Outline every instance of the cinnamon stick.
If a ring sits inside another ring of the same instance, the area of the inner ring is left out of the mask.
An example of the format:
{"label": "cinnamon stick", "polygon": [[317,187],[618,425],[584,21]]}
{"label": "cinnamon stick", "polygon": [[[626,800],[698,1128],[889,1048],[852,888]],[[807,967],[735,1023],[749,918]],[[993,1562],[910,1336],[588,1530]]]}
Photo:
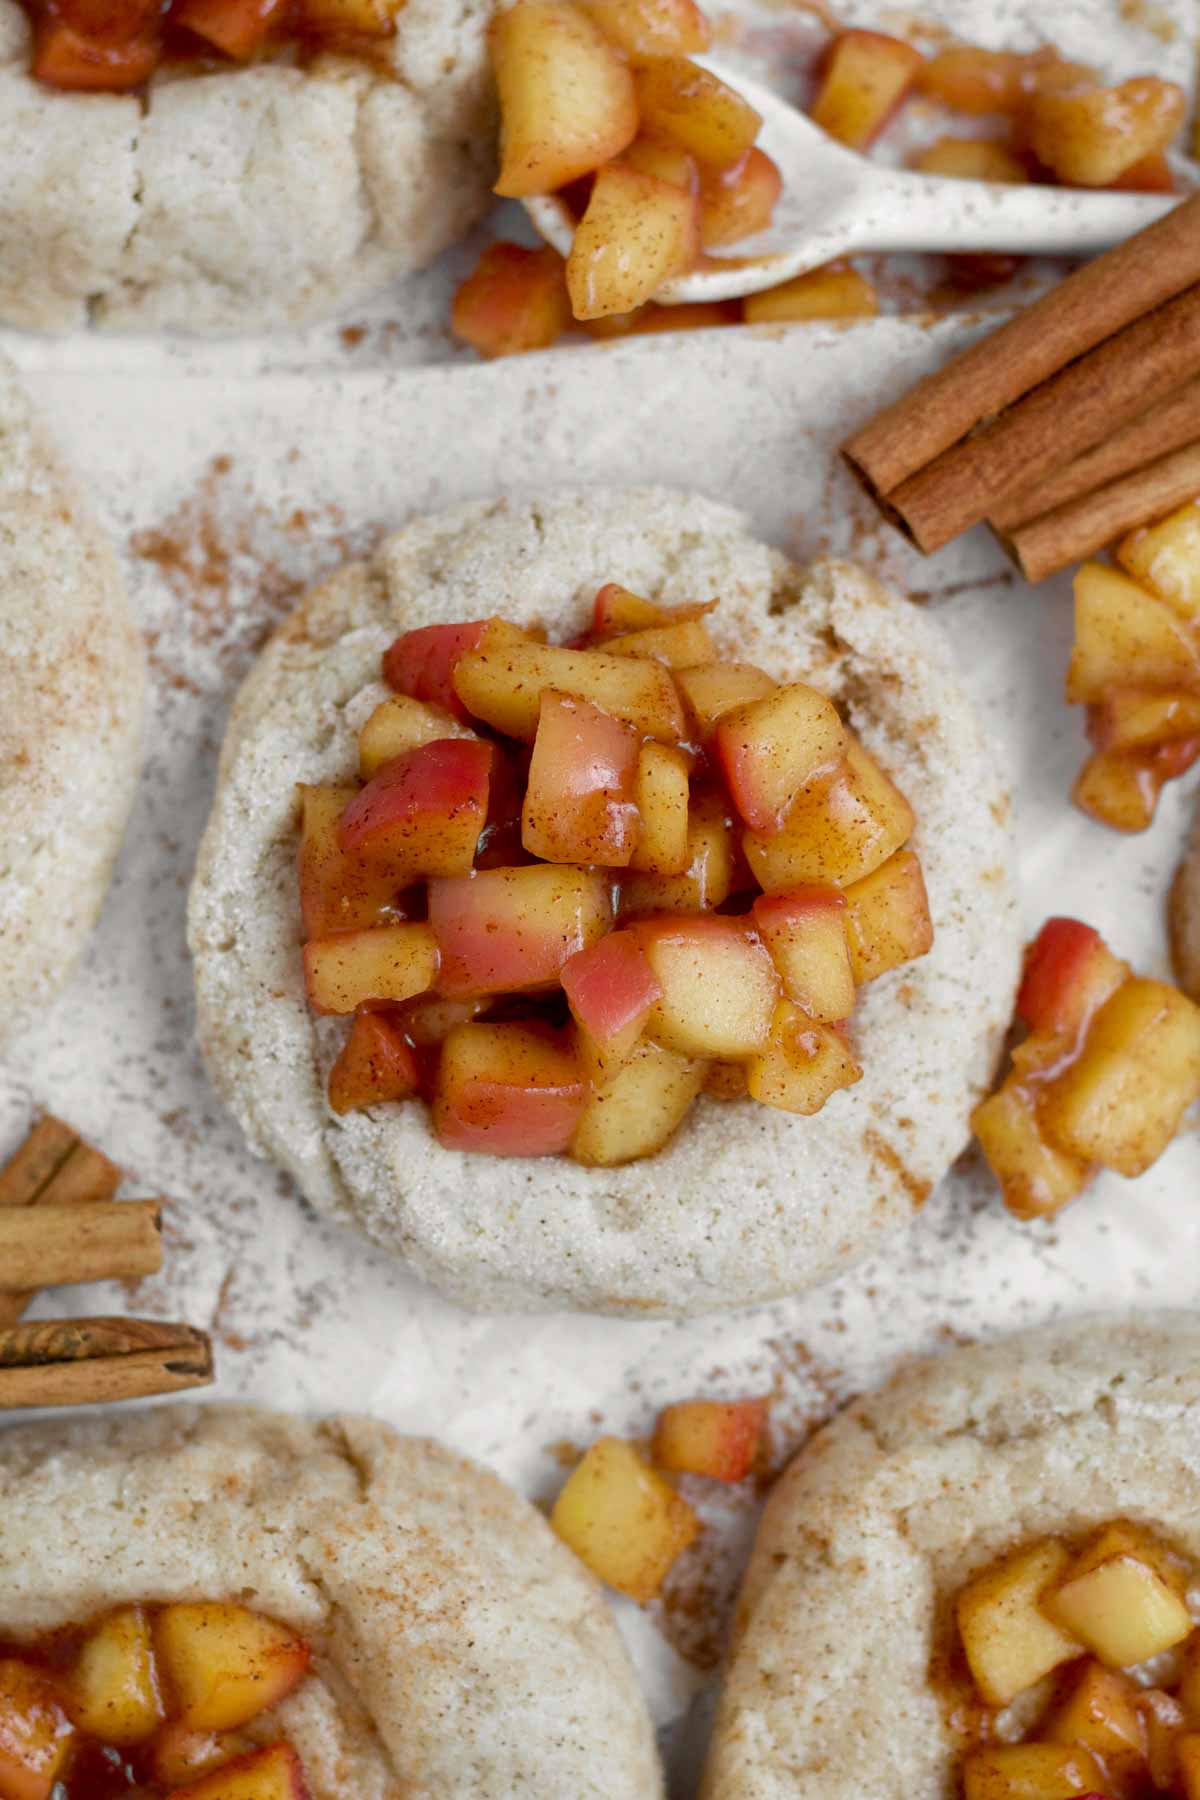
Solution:
{"label": "cinnamon stick", "polygon": [[972,431],[983,420],[998,414],[1071,362],[1200,281],[1200,196],[1195,196],[1137,235],[1089,263],[945,367],[931,374],[847,441],[842,452],[876,498],[886,495]]}
{"label": "cinnamon stick", "polygon": [[[122,1179],[122,1171],[92,1146],[83,1141],[73,1129],[51,1115],[43,1115],[10,1161],[0,1171],[0,1207],[25,1207],[47,1203],[78,1204],[111,1199]],[[15,1292],[0,1290],[0,1328],[16,1323],[36,1294],[36,1288]]]}
{"label": "cinnamon stick", "polygon": [[1133,323],[1041,385],[971,437],[942,454],[885,496],[884,506],[924,552],[934,551],[989,515],[1006,496],[1033,485],[1146,410],[1200,371],[1200,286],[1195,286]]}
{"label": "cinnamon stick", "polygon": [[92,1404],[173,1392],[209,1384],[213,1379],[212,1347],[208,1335],[185,1324],[118,1318],[95,1318],[19,1325],[0,1332],[0,1408]]}
{"label": "cinnamon stick", "polygon": [[1116,479],[1200,439],[1200,377],[1190,381],[1135,419],[1133,423],[1067,464],[1033,488],[1027,488],[996,506],[987,521],[999,532],[1011,532],[1030,521],[1097,490]]}
{"label": "cinnamon stick", "polygon": [[1095,554],[1118,537],[1164,516],[1180,505],[1200,495],[1200,440],[1021,526],[1010,534],[997,534],[1029,582],[1037,582],[1071,564]]}
{"label": "cinnamon stick", "polygon": [[157,1272],[162,1263],[161,1202],[151,1201],[99,1202],[86,1207],[49,1205],[0,1210],[0,1286],[17,1291],[114,1278],[135,1278]]}

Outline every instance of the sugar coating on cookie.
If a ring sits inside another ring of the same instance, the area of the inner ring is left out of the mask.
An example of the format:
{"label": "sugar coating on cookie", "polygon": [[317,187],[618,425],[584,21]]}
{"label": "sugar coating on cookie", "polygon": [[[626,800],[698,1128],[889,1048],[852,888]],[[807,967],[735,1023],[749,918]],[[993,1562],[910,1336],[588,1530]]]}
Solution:
{"label": "sugar coating on cookie", "polygon": [[366,298],[396,277],[425,266],[473,225],[489,204],[494,157],[494,103],[484,41],[489,8],[482,0],[406,0],[380,71],[357,59],[324,54],[303,68],[276,61],[200,74],[167,65],[140,95],[65,93],[38,84],[29,73],[30,22],[18,0],[0,0],[0,320],[29,329],[65,331],[87,324],[115,330],[170,329],[217,335],[305,322]]}
{"label": "sugar coating on cookie", "polygon": [[[638,1315],[704,1313],[808,1287],[866,1254],[885,1232],[910,1219],[967,1141],[969,1109],[990,1080],[1019,967],[1005,785],[935,627],[852,564],[825,562],[806,574],[751,536],[741,515],[705,500],[657,490],[559,495],[538,504],[496,501],[417,521],[309,597],[264,653],[235,704],[190,903],[201,1042],[212,1077],[257,1148],[281,1163],[320,1211],[351,1221],[464,1303],[486,1308],[575,1307]],[[597,586],[611,579],[668,604],[720,595],[711,623],[719,655],[755,662],[778,678],[809,681],[842,703],[848,722],[912,801],[937,935],[930,955],[879,980],[865,993],[854,1021],[865,1079],[808,1120],[701,1097],[676,1139],[655,1157],[617,1169],[586,1169],[557,1158],[492,1160],[441,1149],[418,1103],[335,1117],[325,1105],[322,1034],[305,1005],[295,884],[296,782],[337,782],[355,767],[356,731],[381,697],[380,654],[406,628],[498,614],[568,641],[586,625]]]}
{"label": "sugar coating on cookie", "polygon": [[99,914],[131,805],[139,770],[144,674],[143,651],[111,548],[60,468],[7,364],[0,363],[0,691],[4,696],[0,712],[0,1039],[8,1039],[29,1023],[66,980]]}

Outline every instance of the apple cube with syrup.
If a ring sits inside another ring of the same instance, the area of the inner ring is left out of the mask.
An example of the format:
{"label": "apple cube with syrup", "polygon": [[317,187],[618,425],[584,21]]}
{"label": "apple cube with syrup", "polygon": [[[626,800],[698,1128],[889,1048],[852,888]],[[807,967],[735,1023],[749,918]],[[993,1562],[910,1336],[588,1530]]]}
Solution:
{"label": "apple cube with syrup", "polygon": [[1098,751],[1087,760],[1074,783],[1071,796],[1076,807],[1114,830],[1132,833],[1144,831],[1153,820],[1161,790],[1168,780],[1186,771],[1200,754],[1200,735],[1184,740],[1169,742],[1140,752]]}
{"label": "apple cube with syrup", "polygon": [[0,1793],[8,1800],[49,1800],[74,1748],[74,1732],[57,1699],[53,1685],[39,1669],[17,1658],[0,1659]]}
{"label": "apple cube with syrup", "polygon": [[845,890],[848,941],[853,981],[860,986],[901,965],[924,956],[932,948],[934,933],[922,868],[916,853],[902,849],[880,867]]}
{"label": "apple cube with syrup", "polygon": [[975,1108],[970,1123],[988,1164],[1001,1187],[1005,1205],[1017,1218],[1051,1217],[1082,1194],[1095,1172],[1095,1164],[1060,1151],[1047,1141],[1040,1128],[1033,1096],[1017,1080],[1010,1080]]}
{"label": "apple cube with syrup", "polygon": [[1075,86],[1061,92],[1039,92],[1033,96],[1029,115],[1030,143],[1039,160],[1063,182],[1084,187],[1108,187],[1133,166],[1166,148],[1184,121],[1188,105],[1183,90],[1175,84],[1153,77],[1136,77],[1115,87]]}
{"label": "apple cube with syrup", "polygon": [[630,1060],[653,1006],[662,995],[662,986],[651,967],[636,933],[626,930],[610,932],[570,958],[561,968],[561,982],[580,1034],[581,1053],[590,1078],[598,1082],[610,1079]]}
{"label": "apple cube with syrup", "polygon": [[299,1759],[290,1746],[282,1743],[255,1751],[226,1764],[195,1782],[173,1791],[171,1800],[311,1800],[311,1791],[306,1783]]}
{"label": "apple cube with syrup", "polygon": [[1099,1163],[1129,1177],[1141,1174],[1157,1160],[1174,1136],[1184,1112],[1200,1095],[1200,1007],[1166,984],[1132,976],[1098,1009],[1078,1056],[1039,1091],[1039,1123],[1053,1145],[1069,1154]]}
{"label": "apple cube with syrup", "polygon": [[704,169],[701,174],[699,195],[701,245],[706,250],[738,242],[768,228],[782,189],[782,177],[778,166],[758,147],[754,145],[739,162],[724,170]]}
{"label": "apple cube with syrup", "polygon": [[971,1674],[982,1697],[991,1706],[1004,1707],[1057,1666],[1082,1654],[1082,1642],[1045,1613],[1042,1603],[1052,1585],[1073,1562],[1069,1548],[1059,1540],[1048,1539],[1016,1551],[985,1568],[965,1585],[958,1597],[956,1613],[959,1631]]}
{"label": "apple cube with syrup", "polygon": [[1177,1772],[1177,1749],[1180,1735],[1187,1726],[1183,1708],[1175,1697],[1159,1689],[1142,1689],[1138,1697],[1138,1708],[1146,1728],[1147,1767],[1150,1780],[1156,1789],[1169,1791],[1174,1784]]}
{"label": "apple cube with syrup", "polygon": [[454,669],[454,687],[469,712],[505,735],[531,742],[536,737],[542,692],[548,688],[586,699],[647,736],[673,744],[683,736],[683,714],[669,671],[656,662],[610,655],[602,651],[566,649],[530,641],[494,641],[486,632],[477,646],[463,655]]}
{"label": "apple cube with syrup", "polygon": [[337,1114],[388,1102],[397,1102],[413,1095],[419,1087],[419,1067],[412,1047],[397,1024],[387,1015],[375,1011],[357,1014],[348,1039],[329,1074],[328,1097],[330,1108]]}
{"label": "apple cube with syrup", "polygon": [[709,71],[683,57],[663,57],[635,70],[636,101],[643,128],[677,142],[700,162],[721,170],[737,163],[751,150],[762,124],[762,117],[739,93]]}
{"label": "apple cube with syrup", "polygon": [[[263,50],[285,0],[183,0],[171,8],[171,22],[204,39],[225,55],[237,61],[247,61]],[[336,15],[328,15],[307,0],[301,12],[305,23],[318,32],[338,29]],[[376,8],[375,0],[364,0],[371,23],[363,36],[387,35],[391,22],[384,8]]]}
{"label": "apple cube with syrup", "polygon": [[670,606],[649,600],[616,583],[604,583],[594,596],[591,634],[600,638],[633,633],[701,618],[718,606],[717,600]]}
{"label": "apple cube with syrup", "polygon": [[388,762],[345,808],[338,825],[338,845],[342,852],[386,866],[399,887],[421,877],[462,875],[471,870],[479,838],[487,819],[492,746],[474,739],[440,739],[417,746]]}
{"label": "apple cube with syrup", "polygon": [[682,1055],[734,1059],[750,1056],[766,1044],[781,985],[770,956],[739,919],[710,916],[655,919],[635,928],[651,968],[663,991],[649,1013],[646,1030],[659,1042]]}
{"label": "apple cube with syrup", "polygon": [[1073,1795],[1101,1800],[1106,1790],[1106,1778],[1096,1758],[1084,1747],[1032,1742],[1018,1745],[992,1745],[970,1752],[963,1762],[963,1800],[1069,1800]]}
{"label": "apple cube with syrup", "polygon": [[1114,956],[1095,929],[1073,918],[1057,917],[1047,921],[1028,950],[1016,1005],[1017,1014],[1034,1032],[1058,1034],[1072,1041],[1086,1028],[1094,1014],[1130,974],[1129,965]]}
{"label": "apple cube with syrup", "polygon": [[411,750],[434,741],[465,737],[469,735],[455,717],[441,709],[402,693],[397,693],[380,703],[364,724],[359,734],[359,772],[364,782],[369,782],[387,763]]}
{"label": "apple cube with syrup", "polygon": [[725,713],[718,721],[715,732],[717,755],[729,789],[741,817],[752,830],[769,834],[780,831],[786,814],[801,793],[832,773],[846,752],[847,733],[834,704],[826,697],[804,683],[793,683]]}
{"label": "apple cube with syrup", "polygon": [[453,674],[459,660],[487,636],[489,643],[528,641],[529,634],[505,620],[494,618],[418,627],[400,635],[383,655],[382,671],[385,682],[399,692],[441,708],[462,722],[467,716],[453,684]]}
{"label": "apple cube with syrup", "polygon": [[1098,563],[1086,563],[1075,576],[1075,641],[1067,676],[1066,697],[1069,703],[1104,702],[1111,690],[1128,684],[1132,674],[1142,686],[1195,688],[1200,685],[1200,645],[1173,607],[1121,572]]}
{"label": "apple cube with syrup", "polygon": [[337,833],[341,816],[360,790],[350,786],[299,786],[301,825],[297,862],[301,916],[305,938],[323,938],[340,931],[362,929],[384,923],[394,915],[399,885],[391,870],[340,850]]}
{"label": "apple cube with syrup", "polygon": [[519,198],[552,192],[618,156],[638,132],[638,110],[631,71],[621,53],[586,12],[561,0],[521,0],[494,16],[489,36],[501,118],[501,169],[494,191],[503,196]]}
{"label": "apple cube with syrup", "polygon": [[151,1751],[152,1767],[156,1779],[171,1791],[215,1770],[250,1752],[255,1747],[243,1733],[198,1732],[174,1722],[166,1725],[155,1736]]}
{"label": "apple cube with syrup", "polygon": [[433,930],[424,922],[409,922],[344,933],[308,942],[303,951],[305,982],[310,1004],[321,1014],[347,1014],[373,1004],[398,1003],[433,987],[438,971],[438,949]]}
{"label": "apple cube with syrup", "polygon": [[566,287],[564,258],[548,244],[535,248],[503,240],[486,246],[476,266],[455,290],[450,317],[453,334],[488,359],[550,347],[573,325]]}
{"label": "apple cube with syrup", "polygon": [[82,1730],[108,1744],[119,1746],[135,1745],[152,1736],[163,1716],[156,1674],[150,1625],[143,1608],[131,1605],[104,1616],[88,1633],[82,1644],[66,1689],[66,1704],[74,1723]]}
{"label": "apple cube with syrup", "polygon": [[567,287],[575,319],[587,320],[629,312],[651,299],[661,286],[693,265],[699,246],[699,210],[695,196],[677,185],[618,161],[599,170],[565,264]]}
{"label": "apple cube with syrup", "polygon": [[694,0],[583,0],[583,6],[607,38],[621,48],[635,64],[666,56],[689,55],[706,50],[711,40],[711,30],[707,19]]}
{"label": "apple cube with syrup", "polygon": [[1191,501],[1155,524],[1135,531],[1122,540],[1115,553],[1119,563],[1135,581],[1148,587],[1189,623],[1200,624],[1200,501]]}
{"label": "apple cube with syrup", "polygon": [[676,1558],[699,1535],[699,1521],[689,1504],[625,1440],[604,1436],[589,1448],[560,1491],[550,1516],[551,1527],[601,1581],[642,1603],[654,1598]]}
{"label": "apple cube with syrup", "polygon": [[628,866],[645,873],[672,876],[685,873],[691,859],[689,849],[690,774],[688,760],[682,750],[649,741],[639,751],[634,781],[634,801],[640,825]]}
{"label": "apple cube with syrup", "polygon": [[756,899],[752,908],[751,918],[780,975],[786,995],[814,1020],[831,1023],[850,1017],[855,1005],[855,981],[847,932],[847,900],[841,891],[832,887],[807,886]]}
{"label": "apple cube with syrup", "polygon": [[526,851],[548,862],[622,867],[630,862],[638,833],[635,787],[640,745],[637,735],[626,725],[587,700],[546,689],[542,696],[539,724],[531,758],[522,813],[522,841]]}
{"label": "apple cube with syrup", "polygon": [[1103,1528],[1084,1552],[1057,1575],[1043,1605],[1054,1622],[1089,1649],[1107,1668],[1120,1669],[1143,1663],[1184,1641],[1191,1633],[1192,1623],[1185,1596],[1185,1577],[1150,1534],[1138,1526],[1120,1522]]}
{"label": "apple cube with syrup", "polygon": [[838,1029],[815,1021],[788,1000],[782,1000],[774,1012],[768,1044],[747,1063],[747,1088],[751,1097],[764,1105],[805,1116],[814,1116],[838,1090],[857,1084],[863,1072],[847,1040]]}
{"label": "apple cube with syrup", "polygon": [[769,695],[778,686],[773,678],[751,663],[716,662],[683,669],[677,673],[676,682],[703,742],[710,738],[720,718],[733,709]]}
{"label": "apple cube with syrup", "polygon": [[468,876],[429,883],[429,922],[441,956],[438,991],[454,997],[535,990],[557,986],[563,966],[570,958],[605,934],[612,924],[611,884],[602,872],[568,865],[535,864],[478,871]]}
{"label": "apple cube with syrup", "polygon": [[707,1066],[703,1060],[685,1057],[643,1038],[636,1042],[626,1061],[613,1074],[598,1078],[588,1094],[570,1150],[577,1161],[589,1166],[610,1167],[651,1155],[661,1150],[675,1133],[704,1082]]}
{"label": "apple cube with syrup", "polygon": [[1200,1734],[1186,1731],[1177,1738],[1175,1746],[1175,1768],[1182,1800],[1200,1800]]}
{"label": "apple cube with syrup", "polygon": [[470,1024],[457,1027],[444,1040],[433,1099],[433,1128],[438,1141],[446,1149],[503,1156],[531,1156],[557,1154],[568,1149],[584,1104],[584,1083],[579,1061],[563,1038],[539,1026],[514,1023]]}
{"label": "apple cube with syrup", "polygon": [[649,912],[695,913],[711,911],[722,904],[731,894],[739,863],[736,833],[725,797],[719,790],[700,790],[691,794],[688,814],[684,869],[679,874],[632,873],[621,881],[619,906],[622,917]]}
{"label": "apple cube with syrup", "polygon": [[745,832],[742,847],[761,888],[768,893],[812,883],[846,888],[873,872],[908,841],[916,821],[906,798],[857,740],[849,737],[844,761],[828,780],[802,791],[776,833]]}
{"label": "apple cube with syrup", "polygon": [[1146,1723],[1137,1705],[1138,1690],[1130,1679],[1089,1659],[1070,1692],[1041,1729],[1049,1741],[1064,1744],[1078,1744],[1100,1757],[1122,1790],[1144,1773],[1147,1750]]}
{"label": "apple cube with syrup", "polygon": [[863,150],[880,134],[911,88],[923,63],[921,54],[905,41],[873,31],[854,29],[835,36],[826,57],[822,82],[809,114],[821,128],[852,149]]}
{"label": "apple cube with syrup", "polygon": [[732,1401],[702,1400],[685,1401],[668,1406],[659,1415],[654,1436],[652,1455],[657,1466],[671,1473],[687,1473],[727,1482],[740,1482],[752,1471],[760,1446],[769,1403],[764,1397]]}
{"label": "apple cube with syrup", "polygon": [[603,645],[607,653],[659,660],[672,669],[682,669],[711,660],[716,654],[715,646],[701,618],[697,617],[639,629],[607,638]]}
{"label": "apple cube with syrup", "polygon": [[1119,751],[1133,749],[1153,749],[1159,745],[1200,737],[1200,690],[1160,690],[1133,686],[1113,691],[1103,703],[1095,704],[1089,709],[1088,732],[1100,751]]}
{"label": "apple cube with syrup", "polygon": [[155,1649],[171,1702],[171,1715],[190,1730],[219,1732],[235,1729],[288,1696],[308,1674],[311,1658],[309,1646],[284,1624],[234,1603],[201,1602],[166,1604],[154,1622]]}
{"label": "apple cube with syrup", "polygon": [[873,317],[879,313],[879,294],[868,279],[852,267],[832,263],[807,272],[777,286],[746,297],[743,303],[743,319],[746,324],[757,324],[822,319],[837,320]]}

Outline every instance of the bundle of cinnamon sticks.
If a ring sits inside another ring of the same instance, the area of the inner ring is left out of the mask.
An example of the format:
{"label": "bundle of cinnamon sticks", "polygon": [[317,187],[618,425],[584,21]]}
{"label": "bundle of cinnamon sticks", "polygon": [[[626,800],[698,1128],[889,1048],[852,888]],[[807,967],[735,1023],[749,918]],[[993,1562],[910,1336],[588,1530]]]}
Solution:
{"label": "bundle of cinnamon sticks", "polygon": [[924,552],[933,552],[979,522],[988,521],[1029,580],[1038,581],[1200,494],[1200,194],[1141,233],[1083,267],[873,419],[843,446],[843,456],[890,519]]}
{"label": "bundle of cinnamon sticks", "polygon": [[111,1317],[20,1323],[38,1288],[106,1279],[134,1279],[157,1272],[162,1262],[160,1202],[113,1200],[122,1177],[120,1169],[55,1117],[44,1116],[0,1174],[0,1408],[69,1405],[128,1399],[204,1385],[213,1380],[212,1346],[204,1333],[184,1324]]}

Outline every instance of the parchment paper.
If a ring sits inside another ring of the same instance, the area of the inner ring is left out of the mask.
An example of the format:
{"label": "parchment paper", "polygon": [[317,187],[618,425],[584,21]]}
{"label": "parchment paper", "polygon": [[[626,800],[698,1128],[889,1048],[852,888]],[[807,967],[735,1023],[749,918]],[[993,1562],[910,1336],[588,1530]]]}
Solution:
{"label": "parchment paper", "polygon": [[[837,466],[832,450],[848,428],[975,332],[979,324],[888,319],[862,326],[731,331],[564,350],[499,364],[436,366],[415,337],[403,353],[341,346],[334,329],[263,348],[3,338],[122,549],[154,672],[145,781],[104,921],[73,984],[0,1073],[0,1151],[16,1146],[36,1105],[54,1109],[130,1168],[128,1193],[167,1195],[167,1271],[127,1293],[99,1286],[43,1296],[34,1315],[121,1310],[192,1321],[216,1334],[222,1396],[311,1410],[366,1409],[406,1430],[433,1432],[540,1498],[555,1492],[566,1451],[605,1430],[642,1434],[663,1402],[699,1393],[773,1392],[776,1462],[838,1403],[916,1352],[1056,1316],[1196,1302],[1200,1245],[1200,1135],[1193,1129],[1136,1185],[1110,1175],[1051,1225],[1023,1225],[1008,1217],[988,1176],[968,1157],[905,1234],[874,1261],[817,1294],[749,1314],[694,1324],[630,1323],[566,1316],[521,1321],[468,1317],[352,1235],[313,1219],[274,1171],[249,1156],[207,1087],[194,1047],[183,904],[228,703],[265,633],[305,586],[412,513],[498,492],[539,493],[559,484],[660,482],[697,489],[745,507],[759,533],[802,557],[830,548],[863,557],[939,616],[1015,782],[1025,920],[1032,931],[1049,912],[1079,912],[1147,973],[1166,972],[1162,903],[1196,781],[1170,784],[1151,832],[1125,840],[1082,818],[1066,799],[1085,746],[1080,717],[1060,700],[1072,629],[1068,581],[1026,589],[983,533],[925,562],[886,529]],[[618,1605],[682,1796],[693,1792],[709,1676],[725,1604],[753,1522],[753,1496],[691,1485],[711,1527],[659,1606]],[[1141,30],[1101,0],[1062,8],[1054,31],[1069,49],[1072,23],[1093,56],[1101,19],[1115,66],[1184,72],[1192,45]]]}

